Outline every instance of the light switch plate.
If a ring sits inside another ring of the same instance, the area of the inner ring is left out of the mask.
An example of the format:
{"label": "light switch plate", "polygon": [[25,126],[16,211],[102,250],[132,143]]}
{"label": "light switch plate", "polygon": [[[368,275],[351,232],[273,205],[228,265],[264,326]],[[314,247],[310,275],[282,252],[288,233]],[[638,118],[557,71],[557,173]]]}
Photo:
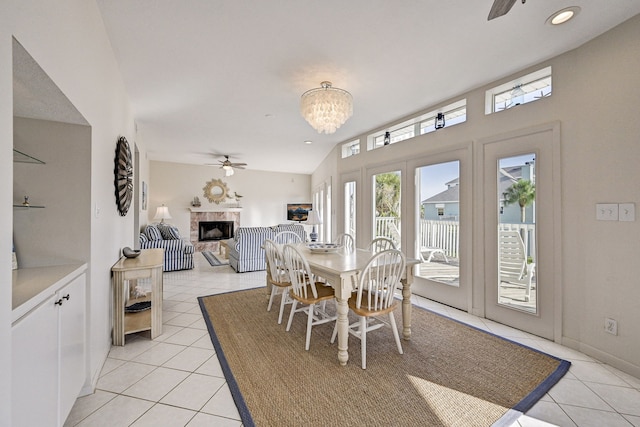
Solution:
{"label": "light switch plate", "polygon": [[620,203],[619,206],[619,221],[625,221],[630,222],[635,221],[635,203]]}
{"label": "light switch plate", "polygon": [[618,204],[596,204],[596,219],[604,221],[618,221],[619,214],[618,213]]}

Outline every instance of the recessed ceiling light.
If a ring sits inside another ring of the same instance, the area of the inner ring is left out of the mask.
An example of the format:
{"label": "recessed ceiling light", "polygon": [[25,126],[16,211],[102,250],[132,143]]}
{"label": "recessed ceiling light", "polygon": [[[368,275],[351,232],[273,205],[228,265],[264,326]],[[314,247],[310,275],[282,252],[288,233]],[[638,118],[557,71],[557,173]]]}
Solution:
{"label": "recessed ceiling light", "polygon": [[567,7],[556,12],[547,19],[546,23],[552,25],[559,25],[564,23],[568,21],[574,17],[580,12],[581,8],[577,6]]}
{"label": "recessed ceiling light", "polygon": [[305,140],[304,143],[307,144],[312,144],[312,141],[310,140]]}

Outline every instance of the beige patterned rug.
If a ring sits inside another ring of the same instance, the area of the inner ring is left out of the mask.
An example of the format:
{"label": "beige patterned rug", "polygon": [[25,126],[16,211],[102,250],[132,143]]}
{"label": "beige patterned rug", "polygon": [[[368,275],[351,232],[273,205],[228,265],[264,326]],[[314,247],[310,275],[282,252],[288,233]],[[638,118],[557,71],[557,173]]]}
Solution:
{"label": "beige patterned rug", "polygon": [[[245,426],[465,426],[509,425],[547,392],[568,370],[570,363],[413,306],[411,341],[402,341],[404,355],[398,354],[390,328],[386,327],[367,334],[367,370],[361,370],[360,343],[354,336],[349,339],[349,364],[340,367],[337,357],[337,344],[329,344],[333,323],[313,327],[310,351],[304,351],[306,315],[297,313],[290,332],[285,332],[288,307],[282,325],[277,324],[279,300],[268,313],[265,287],[198,298],[212,341]],[[396,310],[397,322],[401,326],[400,310]]]}

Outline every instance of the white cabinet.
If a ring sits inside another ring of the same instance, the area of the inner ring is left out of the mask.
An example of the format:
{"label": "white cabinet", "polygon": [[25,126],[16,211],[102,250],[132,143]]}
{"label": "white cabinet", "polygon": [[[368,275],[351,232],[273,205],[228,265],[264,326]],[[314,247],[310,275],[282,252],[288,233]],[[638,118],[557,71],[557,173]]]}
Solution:
{"label": "white cabinet", "polygon": [[59,327],[59,382],[59,426],[63,425],[76,400],[85,381],[86,373],[85,362],[86,358],[85,333],[85,274],[75,279],[58,294],[63,302],[59,309],[58,323]]}
{"label": "white cabinet", "polygon": [[86,374],[85,362],[86,358],[85,341],[85,295],[86,280],[84,272],[57,289],[46,290],[42,292],[52,292],[45,300],[12,324],[12,425],[16,427],[27,426],[62,426],[72,407],[84,383]]}
{"label": "white cabinet", "polygon": [[57,420],[57,405],[58,347],[57,322],[58,307],[54,305],[56,296],[52,295],[33,311],[16,322],[12,328],[12,417],[14,426],[41,426],[54,425]]}

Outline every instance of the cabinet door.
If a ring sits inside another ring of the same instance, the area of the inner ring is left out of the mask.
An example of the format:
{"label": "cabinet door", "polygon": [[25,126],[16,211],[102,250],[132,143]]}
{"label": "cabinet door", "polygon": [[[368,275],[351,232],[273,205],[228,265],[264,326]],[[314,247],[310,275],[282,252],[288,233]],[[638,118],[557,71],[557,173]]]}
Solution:
{"label": "cabinet door", "polygon": [[59,426],[63,425],[82,388],[86,378],[85,335],[85,276],[83,273],[58,292],[58,299],[63,301],[59,309],[59,343],[60,359],[59,394],[60,403],[59,412]]}
{"label": "cabinet door", "polygon": [[13,324],[12,331],[12,426],[17,427],[45,426],[57,424],[58,414],[58,401],[57,397],[58,387],[58,306],[54,304],[56,300],[54,294],[47,300]]}

